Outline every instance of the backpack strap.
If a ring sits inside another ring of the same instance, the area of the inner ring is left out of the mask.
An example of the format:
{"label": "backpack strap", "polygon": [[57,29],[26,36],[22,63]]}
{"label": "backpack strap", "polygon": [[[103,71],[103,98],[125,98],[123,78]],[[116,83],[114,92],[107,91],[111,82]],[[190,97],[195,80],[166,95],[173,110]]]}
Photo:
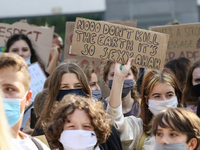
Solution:
{"label": "backpack strap", "polygon": [[35,139],[33,138],[35,137],[29,136],[30,138],[36,146],[38,149],[39,150],[43,150],[43,148],[39,142]]}
{"label": "backpack strap", "polygon": [[143,145],[144,145],[144,143],[146,136],[145,132],[143,131],[142,137],[141,137],[139,142],[138,149],[136,150],[141,150]]}

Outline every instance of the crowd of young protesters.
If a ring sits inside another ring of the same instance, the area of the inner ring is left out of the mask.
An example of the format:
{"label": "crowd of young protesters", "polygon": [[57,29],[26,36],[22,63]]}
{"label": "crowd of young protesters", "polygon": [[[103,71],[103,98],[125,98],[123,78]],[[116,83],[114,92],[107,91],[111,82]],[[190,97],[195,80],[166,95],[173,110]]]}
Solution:
{"label": "crowd of young protesters", "polygon": [[[197,150],[200,142],[200,72],[200,59],[193,63],[189,60],[185,58],[179,58],[166,63],[164,69],[161,71],[138,68],[130,65],[134,58],[130,58],[126,64],[121,64],[109,61],[105,62],[102,70],[103,78],[99,77],[94,66],[80,66],[74,63],[60,62],[62,53],[63,43],[59,35],[54,34],[48,64],[46,68],[34,49],[30,39],[25,34],[15,34],[8,39],[5,53],[0,53],[0,93],[1,97],[0,104],[1,117],[0,126],[1,136],[0,149],[45,150],[45,149],[66,150],[154,150],[167,149]],[[37,61],[40,64],[47,77],[44,88],[36,97],[32,104],[29,102],[31,98],[30,83],[31,82],[28,65]],[[107,97],[102,97],[102,89],[106,86],[110,87],[110,95]],[[44,144],[37,136],[42,136],[47,142]],[[102,88],[98,83],[103,79],[105,84]],[[33,108],[34,116],[29,114],[31,108]],[[29,120],[25,115],[28,112]],[[22,121],[27,124],[22,126]]]}

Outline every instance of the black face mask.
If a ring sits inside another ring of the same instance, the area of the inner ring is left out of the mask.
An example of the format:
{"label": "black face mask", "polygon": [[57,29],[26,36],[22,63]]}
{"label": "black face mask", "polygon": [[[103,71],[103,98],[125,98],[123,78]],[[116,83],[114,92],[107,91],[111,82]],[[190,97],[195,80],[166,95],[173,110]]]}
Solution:
{"label": "black face mask", "polygon": [[200,118],[200,97],[198,97],[198,99],[197,112],[196,113],[199,118]]}
{"label": "black face mask", "polygon": [[195,85],[193,86],[193,90],[195,94],[195,96],[200,97],[200,84]]}
{"label": "black face mask", "polygon": [[59,92],[57,98],[58,101],[61,101],[64,96],[68,94],[73,94],[86,97],[88,96],[81,90],[83,89],[72,89],[70,90],[59,90]]}
{"label": "black face mask", "polygon": [[[128,79],[124,80],[124,81],[122,93],[122,98],[126,97],[128,94],[133,88],[133,80],[131,79]],[[109,80],[109,87],[111,90],[112,86],[113,80]]]}

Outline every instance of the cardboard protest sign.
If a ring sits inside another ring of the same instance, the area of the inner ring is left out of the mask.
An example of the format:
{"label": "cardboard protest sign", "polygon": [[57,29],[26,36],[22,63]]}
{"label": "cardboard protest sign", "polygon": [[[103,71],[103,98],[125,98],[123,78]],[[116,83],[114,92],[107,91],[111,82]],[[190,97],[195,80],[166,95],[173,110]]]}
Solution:
{"label": "cardboard protest sign", "polygon": [[50,147],[47,140],[45,135],[38,135],[40,136],[35,136],[33,137],[38,139],[45,144],[46,144],[46,146],[50,148]]}
{"label": "cardboard protest sign", "polygon": [[168,40],[168,35],[156,32],[144,30],[136,28],[120,25],[114,24],[107,22],[97,21],[86,19],[81,18],[77,18],[76,20],[73,37],[71,53],[76,54],[82,56],[92,57],[104,60],[108,60],[125,64],[129,58],[133,57],[135,58],[133,64],[140,67],[161,70],[163,67],[167,48]]}
{"label": "cardboard protest sign", "polygon": [[[73,35],[74,30],[75,22],[66,22],[66,26],[65,43],[64,54],[64,58],[68,60],[71,59],[72,59],[76,62],[81,65],[91,65],[95,66],[96,70],[100,75],[101,73],[101,71],[100,67],[103,63],[103,60],[98,59],[94,58],[90,58],[85,56],[80,56],[71,54],[71,47]],[[137,21],[113,21],[112,23],[124,25],[132,27],[137,27]]]}
{"label": "cardboard protest sign", "polygon": [[[102,78],[102,74],[103,60],[90,57],[82,56],[81,56],[70,54],[71,52],[71,47],[73,35],[74,30],[75,22],[66,22],[66,26],[65,41],[64,55],[65,61],[72,62],[74,62],[80,65],[80,66],[85,65],[90,65],[94,66],[95,70],[97,74],[100,78],[99,79],[99,84],[102,90],[102,95],[103,97],[107,97],[109,94],[109,89],[105,84]],[[113,21],[113,23],[120,24],[133,27],[137,27],[137,21]]]}
{"label": "cardboard protest sign", "polygon": [[30,38],[34,48],[38,54],[45,64],[45,66],[47,65],[48,61],[48,59],[51,47],[52,39],[53,39],[54,27],[43,27],[32,25],[27,24],[25,21],[20,21],[22,22],[17,22],[13,24],[10,24],[0,23],[0,49],[1,51],[5,51],[5,49],[4,47],[9,37],[13,35],[14,34],[24,34],[28,36]]}
{"label": "cardboard protest sign", "polygon": [[175,25],[162,26],[156,27],[152,27],[151,30],[157,32],[169,34],[169,39],[167,53],[166,58],[166,62],[167,62],[179,57],[184,57],[189,59],[192,61],[198,60],[196,59],[200,57],[200,23],[196,23],[194,24]]}
{"label": "cardboard protest sign", "polygon": [[31,77],[31,81],[30,90],[31,90],[33,94],[32,93],[31,101],[34,101],[35,96],[40,92],[43,90],[43,86],[46,80],[46,77],[38,62],[34,63],[29,66],[28,67],[29,72]]}

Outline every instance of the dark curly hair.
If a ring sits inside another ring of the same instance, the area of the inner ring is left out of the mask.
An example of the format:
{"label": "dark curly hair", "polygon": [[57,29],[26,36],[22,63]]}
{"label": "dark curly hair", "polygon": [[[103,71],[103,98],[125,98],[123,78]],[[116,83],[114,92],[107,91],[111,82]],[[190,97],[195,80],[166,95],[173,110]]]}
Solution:
{"label": "dark curly hair", "polygon": [[109,136],[111,131],[110,120],[105,111],[102,103],[98,101],[98,102],[94,103],[91,98],[82,97],[82,96],[73,95],[69,94],[69,95],[64,96],[61,102],[59,102],[52,115],[49,121],[44,128],[45,134],[53,149],[54,148],[58,148],[61,150],[63,150],[63,146],[59,141],[60,136],[63,131],[64,126],[68,119],[68,116],[73,113],[76,109],[84,110],[88,115],[91,120],[91,123],[94,128],[94,132],[96,133],[97,139],[97,144],[100,144],[105,142]]}

